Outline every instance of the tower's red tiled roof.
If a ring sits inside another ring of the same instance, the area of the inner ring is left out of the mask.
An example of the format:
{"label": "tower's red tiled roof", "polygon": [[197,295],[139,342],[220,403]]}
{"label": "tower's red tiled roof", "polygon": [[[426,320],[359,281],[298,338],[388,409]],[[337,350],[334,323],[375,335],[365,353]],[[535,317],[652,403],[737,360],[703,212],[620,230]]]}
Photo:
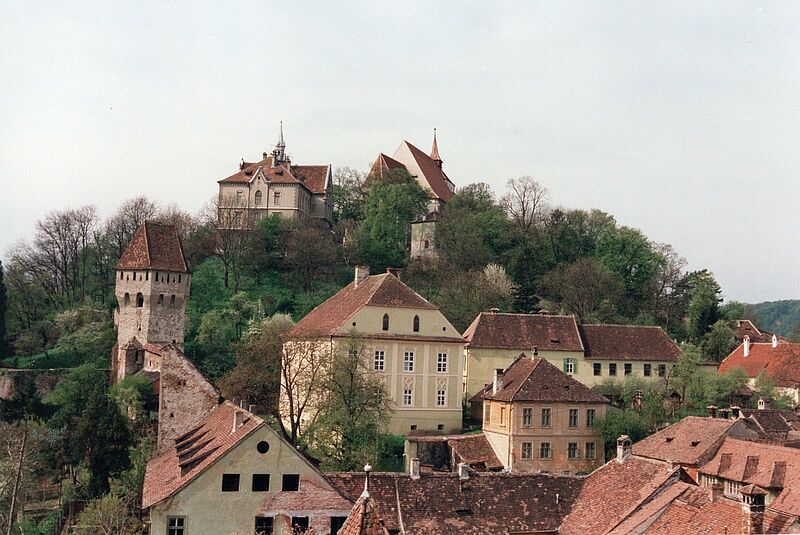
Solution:
{"label": "tower's red tiled roof", "polygon": [[[434,306],[390,273],[368,277],[356,286],[353,282],[349,284],[333,296],[318,306],[296,324],[289,334],[290,337],[325,336],[333,336],[337,334],[346,334],[350,329],[345,324],[348,318],[366,306],[372,306],[390,308],[405,308],[435,310]],[[456,333],[452,338],[461,339]]]}
{"label": "tower's red tiled roof", "polygon": [[116,266],[117,270],[151,269],[187,273],[188,267],[184,256],[180,239],[175,226],[167,224],[146,221],[136,231]]}
{"label": "tower's red tiled roof", "polygon": [[539,350],[583,352],[584,348],[574,316],[520,314],[481,312],[463,334],[469,348],[474,349],[516,349],[530,351],[535,345]]}
{"label": "tower's red tiled roof", "polygon": [[558,402],[609,403],[607,399],[566,374],[544,359],[540,358],[530,358],[523,354],[515,359],[504,371],[502,379],[503,388],[494,394],[490,391],[483,395],[483,399],[512,402],[518,401],[533,402]]}
{"label": "tower's red tiled roof", "polygon": [[437,162],[428,155],[407,141],[404,141],[424,176],[417,179],[423,178],[432,193],[431,197],[444,201],[448,201],[454,194],[448,185],[452,183]]}
{"label": "tower's red tiled roof", "polygon": [[677,361],[681,353],[674,341],[659,327],[655,326],[596,324],[580,324],[579,328],[583,338],[586,349],[586,357],[593,359],[608,359],[658,361]]}
{"label": "tower's red tiled roof", "polygon": [[743,369],[749,378],[755,378],[763,371],[770,375],[778,386],[787,387],[795,387],[800,385],[800,344],[782,341],[774,348],[771,343],[751,343],[749,355],[744,357],[744,344],[738,345],[721,363],[718,370],[720,374],[739,368]]}
{"label": "tower's red tiled roof", "polygon": [[368,495],[362,494],[358,499],[346,521],[336,534],[339,535],[388,535],[383,519],[375,507],[374,500]]}

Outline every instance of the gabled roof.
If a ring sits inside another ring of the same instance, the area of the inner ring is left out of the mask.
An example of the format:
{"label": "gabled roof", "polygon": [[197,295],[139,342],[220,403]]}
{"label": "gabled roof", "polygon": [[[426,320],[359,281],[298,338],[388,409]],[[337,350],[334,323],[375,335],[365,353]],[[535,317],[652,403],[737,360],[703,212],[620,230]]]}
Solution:
{"label": "gabled roof", "polygon": [[184,256],[180,239],[175,226],[167,224],[145,221],[136,231],[116,266],[117,270],[152,269],[188,273],[188,267]]}
{"label": "gabled roof", "polygon": [[738,343],[742,343],[745,336],[749,336],[751,342],[771,342],[772,333],[764,332],[758,329],[754,323],[751,320],[744,319],[740,320],[734,320],[733,324],[734,330],[734,338]]}
{"label": "gabled roof", "polygon": [[668,427],[633,444],[632,451],[634,455],[682,465],[695,465],[701,462],[705,462],[712,457],[731,428],[739,420],[731,419],[689,416]]}
{"label": "gabled roof", "polygon": [[584,348],[574,316],[520,314],[481,312],[463,334],[469,349],[513,349],[530,351],[535,345],[539,350],[583,352]]}
{"label": "gabled roof", "polygon": [[800,344],[789,342],[779,342],[776,348],[770,343],[751,343],[749,355],[744,357],[744,344],[738,345],[721,363],[717,372],[721,374],[736,368],[742,368],[750,378],[755,378],[763,371],[770,375],[778,386],[787,387],[797,387],[800,383]]}
{"label": "gabled roof", "polygon": [[[293,337],[318,336],[333,336],[339,334],[346,334],[350,329],[345,324],[348,318],[366,306],[389,308],[406,308],[426,310],[436,310],[437,308],[390,273],[385,273],[368,277],[356,286],[354,282],[349,284],[333,296],[315,308],[294,326],[288,336]],[[450,337],[461,339],[456,334]]]}
{"label": "gabled roof", "polygon": [[796,412],[787,410],[767,409],[750,410],[742,408],[741,412],[742,416],[753,422],[762,431],[771,439],[783,442],[789,440],[796,440],[800,439],[800,415]]}
{"label": "gabled roof", "polygon": [[381,152],[372,166],[369,175],[377,178],[382,179],[384,174],[393,169],[402,169],[407,171],[406,166],[400,162],[382,153]]}
{"label": "gabled roof", "polygon": [[424,180],[423,186],[427,185],[432,193],[431,197],[445,201],[449,200],[454,194],[449,187],[453,184],[436,161],[428,155],[407,141],[403,141],[400,148],[395,154],[395,158],[405,145],[410,152],[421,172],[424,176],[416,178]]}
{"label": "gabled roof", "polygon": [[232,403],[224,402],[218,406],[194,429],[176,438],[174,446],[150,460],[146,467],[142,498],[142,508],[149,508],[174,494],[185,486],[257,429],[265,425],[264,420],[245,410],[243,423],[237,430],[233,429],[234,412],[244,411]]}
{"label": "gabled roof", "polygon": [[530,358],[521,353],[504,372],[502,379],[503,387],[498,392],[493,394],[490,389],[482,399],[512,402],[520,401],[533,402],[571,402],[608,403],[608,399],[592,390],[563,372],[542,358]]}
{"label": "gabled roof", "polygon": [[388,535],[383,519],[375,508],[374,501],[366,490],[357,500],[349,516],[336,535]]}
{"label": "gabled roof", "polygon": [[217,182],[221,184],[232,183],[249,183],[260,173],[266,181],[275,184],[301,184],[313,193],[324,193],[326,188],[330,165],[292,165],[288,163],[279,163],[273,166],[273,156],[269,155],[258,162],[241,162],[239,171]]}
{"label": "gabled roof", "polygon": [[586,358],[597,359],[609,359],[651,361],[677,361],[681,353],[677,345],[660,327],[654,326],[598,324],[580,324],[579,328],[586,348]]}
{"label": "gabled roof", "polygon": [[[401,524],[407,535],[453,534],[470,535],[506,535],[510,533],[524,533],[555,532],[564,516],[570,509],[583,482],[583,478],[534,473],[519,474],[487,472],[470,472],[468,479],[460,479],[457,473],[424,473],[417,480],[404,473],[374,473],[370,475],[369,493],[389,530],[400,530]],[[357,498],[364,490],[364,473],[332,473],[326,475],[327,479],[353,499]]]}

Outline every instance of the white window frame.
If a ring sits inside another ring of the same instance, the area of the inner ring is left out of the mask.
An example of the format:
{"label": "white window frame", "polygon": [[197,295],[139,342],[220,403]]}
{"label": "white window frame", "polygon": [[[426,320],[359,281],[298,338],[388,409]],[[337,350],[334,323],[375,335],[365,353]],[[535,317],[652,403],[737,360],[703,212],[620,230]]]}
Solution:
{"label": "white window frame", "polygon": [[564,372],[568,374],[574,374],[575,372],[575,358],[571,357],[568,357],[564,359]]}
{"label": "white window frame", "polygon": [[579,426],[579,409],[575,408],[568,408],[568,427],[575,428]]}
{"label": "white window frame", "polygon": [[375,350],[374,353],[374,366],[373,364],[374,371],[378,371],[381,372],[385,371],[385,351],[381,349],[382,350]]}
{"label": "white window frame", "polygon": [[533,457],[533,442],[521,442],[520,454],[520,458],[526,460],[531,460]]}
{"label": "white window frame", "polygon": [[448,367],[448,354],[445,352],[439,352],[437,355],[437,373],[447,373]]}
{"label": "white window frame", "polygon": [[446,389],[437,389],[436,396],[436,406],[441,407],[445,407],[447,404],[447,393]]}
{"label": "white window frame", "polygon": [[[548,459],[552,459],[553,453],[552,443],[548,442],[541,442],[538,449],[539,451],[539,459],[547,460]],[[543,447],[546,443],[547,446],[546,451],[547,455],[543,456],[542,454],[544,450]]]}
{"label": "white window frame", "polygon": [[[167,535],[185,535],[188,533],[187,528],[187,517],[178,515],[179,516],[167,516],[166,531]],[[177,525],[178,519],[183,521],[181,526],[175,525],[171,525],[171,521],[175,521]]]}
{"label": "white window frame", "polygon": [[402,401],[404,406],[409,407],[413,406],[413,389],[409,388],[404,388],[403,393],[403,397]]}
{"label": "white window frame", "polygon": [[[575,460],[580,458],[580,453],[579,444],[576,442],[569,442],[567,448],[567,459],[570,460]],[[570,446],[574,444],[575,446],[574,450],[572,450]],[[574,455],[571,455],[571,451],[574,451]]]}
{"label": "white window frame", "polygon": [[[584,454],[586,459],[596,459],[596,442],[586,442],[585,445],[585,449]],[[591,457],[590,454],[590,448],[591,450]],[[589,447],[591,444],[591,448]]]}
{"label": "white window frame", "polygon": [[522,427],[528,428],[532,427],[533,415],[533,407],[523,407],[522,412]]}
{"label": "white window frame", "polygon": [[414,351],[404,351],[403,371],[409,373],[414,372]]}

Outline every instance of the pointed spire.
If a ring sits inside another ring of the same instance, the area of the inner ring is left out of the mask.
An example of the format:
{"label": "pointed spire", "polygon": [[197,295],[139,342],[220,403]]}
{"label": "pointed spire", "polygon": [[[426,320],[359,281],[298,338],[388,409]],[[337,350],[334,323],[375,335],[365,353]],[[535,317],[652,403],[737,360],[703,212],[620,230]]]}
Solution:
{"label": "pointed spire", "polygon": [[279,140],[277,146],[281,147],[285,147],[284,136],[283,134],[282,121],[280,121],[280,129]]}
{"label": "pointed spire", "polygon": [[280,128],[279,139],[273,151],[273,166],[277,164],[286,162],[285,145],[283,133],[282,122],[281,120],[280,124]]}
{"label": "pointed spire", "polygon": [[437,139],[436,134],[436,128],[434,128],[433,141],[432,148],[430,156],[434,161],[436,161],[440,168],[442,166],[442,160],[439,154]]}

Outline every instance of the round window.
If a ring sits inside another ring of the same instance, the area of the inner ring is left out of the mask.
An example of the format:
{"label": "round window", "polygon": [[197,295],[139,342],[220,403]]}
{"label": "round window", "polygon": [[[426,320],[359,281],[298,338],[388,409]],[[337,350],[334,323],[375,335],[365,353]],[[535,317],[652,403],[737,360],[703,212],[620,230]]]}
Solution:
{"label": "round window", "polygon": [[257,451],[262,454],[266,454],[269,450],[269,446],[268,442],[264,441],[260,441],[257,445]]}

